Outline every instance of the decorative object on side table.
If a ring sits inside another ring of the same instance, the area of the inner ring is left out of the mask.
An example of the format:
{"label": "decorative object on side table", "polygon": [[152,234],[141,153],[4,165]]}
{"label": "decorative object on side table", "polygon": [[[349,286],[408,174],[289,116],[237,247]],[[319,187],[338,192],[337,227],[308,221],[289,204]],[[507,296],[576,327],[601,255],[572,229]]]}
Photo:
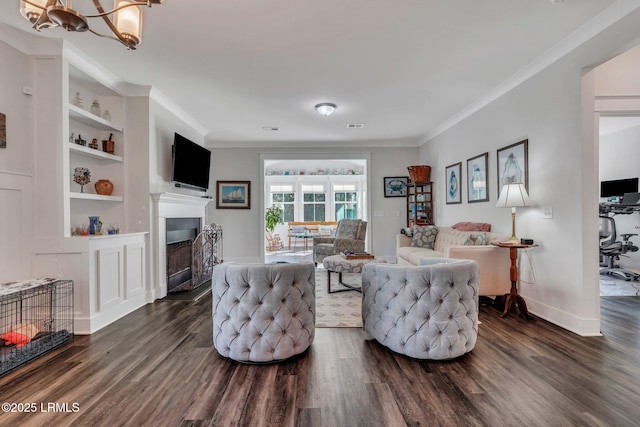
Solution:
{"label": "decorative object on side table", "polygon": [[512,235],[509,241],[501,243],[514,244],[520,244],[519,240],[516,236],[516,207],[524,207],[530,205],[530,199],[523,183],[515,183],[503,185],[496,207],[510,207],[512,210]]}
{"label": "decorative object on side table", "polygon": [[97,194],[101,195],[105,195],[108,196],[112,194],[113,188],[113,183],[110,181],[106,179],[100,179],[94,184],[95,188]]}
{"label": "decorative object on side table", "polygon": [[81,186],[81,193],[83,193],[83,186],[89,183],[90,181],[90,172],[87,168],[81,167],[76,167],[75,169],[73,178],[75,182]]}
{"label": "decorative object on side table", "polygon": [[407,192],[407,185],[409,178],[405,176],[403,177],[384,177],[384,197],[405,197]]}

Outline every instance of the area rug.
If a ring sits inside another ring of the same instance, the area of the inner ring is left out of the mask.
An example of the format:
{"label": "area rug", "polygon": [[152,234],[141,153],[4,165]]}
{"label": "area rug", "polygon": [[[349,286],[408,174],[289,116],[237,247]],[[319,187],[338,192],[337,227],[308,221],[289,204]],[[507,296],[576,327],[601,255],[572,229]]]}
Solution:
{"label": "area rug", "polygon": [[[360,292],[354,291],[331,293],[327,293],[327,271],[323,269],[316,269],[316,328],[362,328],[361,307],[362,296]],[[343,276],[343,282],[359,287],[361,283],[361,274],[344,274]],[[345,289],[338,284],[338,275],[332,272],[332,290]]]}

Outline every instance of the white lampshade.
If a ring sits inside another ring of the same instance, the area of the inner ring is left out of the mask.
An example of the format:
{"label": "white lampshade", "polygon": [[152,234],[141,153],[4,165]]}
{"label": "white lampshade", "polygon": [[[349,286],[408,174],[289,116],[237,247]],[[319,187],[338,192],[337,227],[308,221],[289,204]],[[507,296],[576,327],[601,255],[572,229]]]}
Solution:
{"label": "white lampshade", "polygon": [[516,183],[514,184],[505,184],[502,188],[496,207],[520,207],[529,206],[531,202],[530,201],[529,196],[523,183]]}
{"label": "white lampshade", "polygon": [[23,17],[24,17],[32,23],[35,23],[39,18],[46,8],[47,0],[31,0],[32,2],[41,6],[41,8],[34,6],[23,1],[20,2],[20,11]]}
{"label": "white lampshade", "polygon": [[324,116],[328,116],[333,113],[336,108],[337,108],[335,104],[329,103],[320,103],[322,104],[318,104],[314,107],[318,113]]}
{"label": "white lampshade", "polygon": [[[114,13],[114,24],[120,34],[124,37],[133,41],[135,46],[141,42],[142,20],[142,11],[140,7],[136,6],[132,6],[121,9]],[[123,0],[115,0],[114,7],[115,8],[133,3],[131,1]]]}

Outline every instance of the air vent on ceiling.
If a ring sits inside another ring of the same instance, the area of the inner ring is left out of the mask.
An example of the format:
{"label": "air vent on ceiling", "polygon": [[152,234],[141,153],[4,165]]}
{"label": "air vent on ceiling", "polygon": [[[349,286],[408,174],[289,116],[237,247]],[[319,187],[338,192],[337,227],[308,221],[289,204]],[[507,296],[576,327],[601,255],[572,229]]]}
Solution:
{"label": "air vent on ceiling", "polygon": [[280,129],[277,127],[272,127],[266,126],[261,128],[265,131],[277,131]]}
{"label": "air vent on ceiling", "polygon": [[364,127],[364,124],[347,124],[347,128],[352,129],[360,129]]}

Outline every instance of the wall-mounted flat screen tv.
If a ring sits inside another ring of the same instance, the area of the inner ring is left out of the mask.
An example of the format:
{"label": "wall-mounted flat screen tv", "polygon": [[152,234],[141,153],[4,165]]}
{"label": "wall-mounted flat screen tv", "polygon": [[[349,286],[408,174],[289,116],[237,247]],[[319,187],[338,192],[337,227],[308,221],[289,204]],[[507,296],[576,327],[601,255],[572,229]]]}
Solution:
{"label": "wall-mounted flat screen tv", "polygon": [[639,184],[639,177],[624,179],[605,181],[601,181],[600,190],[600,197],[604,198],[613,197],[620,197],[627,193],[634,193],[638,192]]}
{"label": "wall-mounted flat screen tv", "polygon": [[211,156],[211,152],[207,149],[184,137],[177,133],[175,133],[174,139],[172,161],[172,180],[176,187],[182,187],[205,191],[209,188],[209,180]]}

